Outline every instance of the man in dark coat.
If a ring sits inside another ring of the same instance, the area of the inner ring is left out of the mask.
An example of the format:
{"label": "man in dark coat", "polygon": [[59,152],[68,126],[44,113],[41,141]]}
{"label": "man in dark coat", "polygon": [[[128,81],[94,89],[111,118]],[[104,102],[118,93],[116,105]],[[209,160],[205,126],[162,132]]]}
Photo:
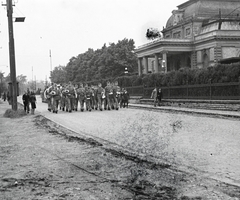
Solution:
{"label": "man in dark coat", "polygon": [[23,102],[24,106],[24,111],[28,113],[29,113],[29,108],[30,98],[30,94],[27,92],[26,91],[22,97]]}

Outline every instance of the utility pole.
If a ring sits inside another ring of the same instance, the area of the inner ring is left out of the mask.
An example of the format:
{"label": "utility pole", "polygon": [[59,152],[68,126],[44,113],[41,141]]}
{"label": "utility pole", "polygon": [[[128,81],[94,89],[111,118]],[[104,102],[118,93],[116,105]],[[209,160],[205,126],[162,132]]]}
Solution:
{"label": "utility pole", "polygon": [[6,0],[7,2],[7,15],[8,19],[9,37],[9,49],[10,67],[10,74],[12,87],[10,87],[10,92],[12,95],[12,109],[16,111],[17,109],[17,85],[16,74],[15,57],[14,39],[13,34],[13,22],[12,15],[13,11],[12,4],[12,0]]}
{"label": "utility pole", "polygon": [[32,90],[34,90],[34,86],[33,75],[33,65],[32,67],[32,85],[31,83]]}
{"label": "utility pole", "polygon": [[34,86],[35,90],[34,89],[35,93],[36,93],[37,88],[36,79],[36,75],[34,76],[35,78],[35,88]]}
{"label": "utility pole", "polygon": [[51,50],[49,51],[50,55],[49,53],[50,57],[50,81],[51,83],[51,79],[52,67],[52,63]]}

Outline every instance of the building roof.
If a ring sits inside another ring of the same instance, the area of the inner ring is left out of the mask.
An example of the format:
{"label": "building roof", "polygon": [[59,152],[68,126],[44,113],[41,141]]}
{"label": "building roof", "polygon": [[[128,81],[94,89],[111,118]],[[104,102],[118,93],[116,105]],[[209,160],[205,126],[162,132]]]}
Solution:
{"label": "building roof", "polygon": [[200,20],[209,19],[215,19],[219,18],[219,10],[221,10],[221,14],[223,18],[235,18],[239,16],[240,16],[240,1],[238,0],[227,0],[229,1],[223,0],[190,0],[186,2],[178,6],[177,5],[178,9],[173,11],[173,13],[168,20],[166,26],[166,28],[173,26],[174,22],[174,16],[176,12],[177,11],[183,12],[183,19],[181,20],[185,21],[189,19],[202,19]]}

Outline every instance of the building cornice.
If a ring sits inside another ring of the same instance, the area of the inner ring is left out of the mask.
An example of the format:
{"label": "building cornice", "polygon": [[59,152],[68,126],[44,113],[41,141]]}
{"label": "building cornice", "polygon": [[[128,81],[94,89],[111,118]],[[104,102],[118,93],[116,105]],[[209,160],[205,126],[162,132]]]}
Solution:
{"label": "building cornice", "polygon": [[193,44],[193,40],[191,39],[160,39],[162,40],[157,40],[150,43],[148,43],[144,45],[140,46],[136,49],[135,50],[136,53],[140,51],[144,51],[148,49],[160,46],[191,46]]}

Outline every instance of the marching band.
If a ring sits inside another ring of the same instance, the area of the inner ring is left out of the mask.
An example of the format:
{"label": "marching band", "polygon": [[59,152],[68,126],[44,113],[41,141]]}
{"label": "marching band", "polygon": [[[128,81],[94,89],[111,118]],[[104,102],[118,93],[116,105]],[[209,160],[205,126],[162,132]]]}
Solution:
{"label": "marching band", "polygon": [[55,113],[58,113],[58,108],[63,111],[71,113],[73,111],[78,111],[78,104],[80,104],[80,111],[82,112],[85,110],[90,112],[95,109],[100,111],[107,110],[117,110],[123,107],[128,107],[129,95],[126,89],[118,87],[118,82],[110,83],[108,80],[107,85],[104,89],[99,82],[97,86],[93,85],[89,86],[88,84],[83,85],[82,83],[73,85],[71,82],[62,85],[54,83],[50,86],[46,88],[43,94],[48,104],[48,111]]}

